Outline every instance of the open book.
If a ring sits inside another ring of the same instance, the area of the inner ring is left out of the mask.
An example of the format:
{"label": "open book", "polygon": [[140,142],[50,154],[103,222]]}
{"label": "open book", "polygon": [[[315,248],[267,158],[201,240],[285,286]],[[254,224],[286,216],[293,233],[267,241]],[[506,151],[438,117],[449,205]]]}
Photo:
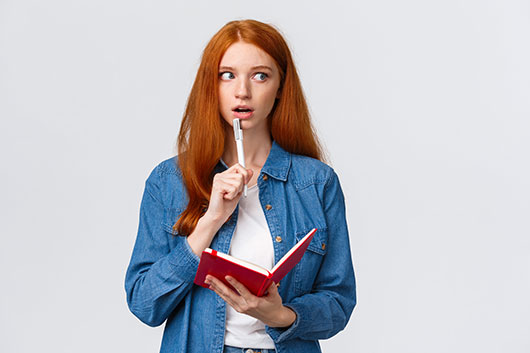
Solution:
{"label": "open book", "polygon": [[263,296],[272,282],[278,283],[302,258],[317,229],[315,228],[308,233],[278,261],[271,271],[252,263],[242,260],[221,252],[208,248],[203,251],[194,281],[195,284],[208,288],[208,285],[204,283],[206,276],[209,274],[222,281],[224,284],[233,289],[233,287],[225,280],[225,276],[230,275],[240,282],[251,292],[257,296]]}

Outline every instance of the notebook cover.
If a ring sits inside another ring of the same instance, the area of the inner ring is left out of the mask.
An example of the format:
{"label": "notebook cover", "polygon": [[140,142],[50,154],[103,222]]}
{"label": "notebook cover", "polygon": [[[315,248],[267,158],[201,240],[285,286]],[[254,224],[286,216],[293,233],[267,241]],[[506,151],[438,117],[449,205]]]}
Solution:
{"label": "notebook cover", "polygon": [[249,291],[258,296],[262,296],[264,291],[269,287],[265,284],[270,281],[271,274],[267,275],[260,273],[224,258],[218,256],[216,250],[211,250],[211,253],[205,250],[202,254],[197,272],[194,281],[194,283],[203,287],[208,288],[208,284],[204,283],[206,275],[210,274],[220,280],[231,289],[236,290],[225,280],[225,276],[230,275],[243,284]]}
{"label": "notebook cover", "polygon": [[241,264],[233,262],[228,259],[219,256],[217,251],[209,248],[203,251],[195,278],[194,283],[208,289],[208,285],[204,282],[207,275],[209,274],[220,280],[231,289],[236,290],[225,280],[225,276],[230,275],[240,282],[251,292],[257,296],[262,296],[266,291],[272,282],[278,283],[302,258],[316,231],[315,227],[305,236],[305,240],[299,242],[292,248],[296,248],[291,254],[279,260],[284,262],[271,273],[265,269],[263,269],[267,274],[258,272]]}
{"label": "notebook cover", "polygon": [[277,268],[273,271],[272,276],[272,281],[278,283],[302,258],[314,235],[317,230],[318,229],[314,228],[304,237],[308,237],[300,245],[300,242],[294,246],[299,246],[294,252],[290,254],[286,260]]}

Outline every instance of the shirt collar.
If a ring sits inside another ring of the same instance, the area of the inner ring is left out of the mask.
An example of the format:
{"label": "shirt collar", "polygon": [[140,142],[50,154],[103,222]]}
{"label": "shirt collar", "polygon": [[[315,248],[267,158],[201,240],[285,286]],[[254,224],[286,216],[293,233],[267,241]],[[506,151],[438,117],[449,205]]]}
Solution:
{"label": "shirt collar", "polygon": [[[264,165],[261,170],[261,172],[267,174],[272,177],[282,181],[286,181],[287,177],[291,164],[291,154],[278,145],[274,139],[272,143],[271,149]],[[221,171],[229,168],[221,158],[217,167],[221,169]],[[216,168],[218,171],[220,170]]]}
{"label": "shirt collar", "polygon": [[266,173],[270,176],[283,181],[287,181],[287,177],[291,164],[291,153],[287,152],[279,145],[273,140],[271,149],[266,161],[264,165],[261,170],[262,173]]}

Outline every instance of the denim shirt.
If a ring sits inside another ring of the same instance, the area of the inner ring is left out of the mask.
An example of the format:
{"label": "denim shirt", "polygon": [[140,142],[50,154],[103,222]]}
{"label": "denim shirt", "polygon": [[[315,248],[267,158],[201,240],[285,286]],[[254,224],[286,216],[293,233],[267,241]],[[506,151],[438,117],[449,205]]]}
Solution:
{"label": "denim shirt", "polygon": [[[337,176],[332,168],[313,158],[289,153],[273,141],[269,155],[258,177],[259,198],[272,238],[275,264],[302,237],[314,227],[317,231],[301,261],[280,281],[279,292],[284,304],[297,314],[295,322],[287,328],[274,328],[266,326],[266,331],[273,340],[278,353],[321,352],[318,339],[326,339],[344,329],[356,304],[356,288],[345,211],[344,196]],[[224,340],[226,304],[216,293],[193,283],[199,260],[188,244],[186,237],[175,234],[172,227],[188,203],[187,194],[176,156],[160,163],[151,173],[146,182],[140,209],[139,229],[125,280],[125,287],[129,309],[139,320],[152,327],[166,323],[160,352],[205,352],[222,353]],[[232,217],[221,227],[212,240],[211,248],[225,253],[229,252],[231,238],[237,222],[238,207]],[[228,168],[221,160],[214,171],[221,172]]]}

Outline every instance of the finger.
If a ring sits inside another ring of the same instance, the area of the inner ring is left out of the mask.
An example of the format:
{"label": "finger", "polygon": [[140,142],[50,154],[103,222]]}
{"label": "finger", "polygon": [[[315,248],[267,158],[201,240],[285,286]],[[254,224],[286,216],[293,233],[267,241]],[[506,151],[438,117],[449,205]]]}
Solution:
{"label": "finger", "polygon": [[229,170],[232,169],[231,172],[236,172],[234,173],[242,174],[244,177],[245,184],[247,184],[250,180],[253,174],[253,172],[251,169],[247,169],[243,167],[238,163],[234,164]]}
{"label": "finger", "polygon": [[278,284],[277,284],[274,282],[272,282],[268,289],[268,291],[273,292],[278,292]]}
{"label": "finger", "polygon": [[248,301],[253,299],[254,295],[241,283],[234,278],[230,276],[225,276],[225,278],[238,292],[244,299]]}
{"label": "finger", "polygon": [[213,291],[227,303],[237,311],[241,310],[239,308],[239,307],[238,303],[234,302],[230,297],[228,297],[222,292],[218,288],[211,285],[210,288]]}
{"label": "finger", "polygon": [[265,292],[267,294],[263,297],[279,296],[278,287],[278,286],[276,283],[272,282],[269,286]]}
{"label": "finger", "polygon": [[219,180],[234,179],[243,181],[244,179],[244,174],[240,173],[237,169],[228,169],[221,173],[218,173],[214,175],[213,183],[214,181],[214,183]]}
{"label": "finger", "polygon": [[242,181],[240,182],[244,181],[244,175],[240,173],[235,172],[233,173],[228,174],[221,176],[222,180],[227,180],[225,179],[231,180]]}
{"label": "finger", "polygon": [[248,178],[247,183],[251,181],[250,180],[252,177],[254,173],[255,172],[251,169],[247,169],[249,175]]}
{"label": "finger", "polygon": [[243,176],[243,181],[244,185],[249,183],[254,173],[255,172],[251,169],[247,169],[241,166],[241,165],[237,163],[225,171],[221,173],[216,174],[216,176],[230,176],[239,175]]}
{"label": "finger", "polygon": [[219,296],[237,310],[239,310],[242,298],[229,288],[221,281],[215,277],[209,276],[210,280],[209,281],[210,289],[214,290]]}
{"label": "finger", "polygon": [[222,173],[240,173],[244,174],[247,173],[246,169],[238,163],[237,163],[233,165],[224,172]]}
{"label": "finger", "polygon": [[247,184],[249,183],[254,173],[252,169],[244,169],[245,173],[241,173],[244,177],[244,183]]}
{"label": "finger", "polygon": [[239,199],[239,198],[242,194],[242,187],[233,187],[233,186],[229,188],[231,191],[223,194],[223,198],[226,200],[232,200]]}
{"label": "finger", "polygon": [[239,295],[217,278],[210,275],[208,275],[207,278],[207,284],[208,284],[216,289],[225,296],[232,298],[234,300],[239,297]]}
{"label": "finger", "polygon": [[242,187],[245,183],[245,177],[241,174],[235,173],[223,177],[222,181],[228,182],[239,187]]}
{"label": "finger", "polygon": [[223,185],[228,185],[238,189],[242,187],[242,179],[241,179],[237,177],[229,177],[218,181],[218,183],[220,183]]}
{"label": "finger", "polygon": [[227,182],[220,180],[215,184],[215,189],[222,195],[224,199],[232,200],[233,199],[241,192],[241,188],[237,185],[234,185],[228,182]]}
{"label": "finger", "polygon": [[212,188],[215,189],[222,189],[224,186],[233,184],[234,186],[236,185],[235,181],[225,177],[217,177],[219,178],[215,178],[212,184]]}

